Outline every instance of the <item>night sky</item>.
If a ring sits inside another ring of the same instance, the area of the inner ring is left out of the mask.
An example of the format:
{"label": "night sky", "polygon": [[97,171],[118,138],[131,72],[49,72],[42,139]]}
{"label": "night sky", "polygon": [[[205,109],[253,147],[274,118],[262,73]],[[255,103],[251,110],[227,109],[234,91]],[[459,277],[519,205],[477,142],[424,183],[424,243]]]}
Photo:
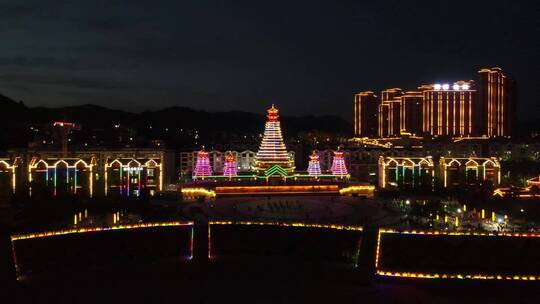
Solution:
{"label": "night sky", "polygon": [[134,111],[172,106],[186,106],[210,111],[241,110],[260,113],[271,103],[276,103],[287,115],[338,114],[351,120],[353,93],[369,89],[378,91],[387,87],[416,88],[419,84],[475,78],[478,68],[499,66],[518,81],[520,103],[518,112],[522,119],[533,119],[540,115],[539,71],[540,1],[201,1],[166,1],[126,0],[84,1],[2,0],[0,6],[0,93],[25,102],[28,106],[58,106],[90,103]]}

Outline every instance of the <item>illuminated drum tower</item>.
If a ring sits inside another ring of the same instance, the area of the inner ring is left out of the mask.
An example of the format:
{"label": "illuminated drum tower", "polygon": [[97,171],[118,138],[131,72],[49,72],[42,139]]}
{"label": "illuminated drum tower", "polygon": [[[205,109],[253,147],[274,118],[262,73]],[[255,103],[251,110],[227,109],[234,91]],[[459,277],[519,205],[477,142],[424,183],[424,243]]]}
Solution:
{"label": "illuminated drum tower", "polygon": [[267,177],[274,176],[286,176],[292,174],[294,170],[293,164],[286,149],[283,139],[279,118],[278,109],[272,105],[272,107],[267,110],[267,117],[268,119],[265,125],[265,129],[263,138],[256,156],[256,163],[255,167],[256,173]]}

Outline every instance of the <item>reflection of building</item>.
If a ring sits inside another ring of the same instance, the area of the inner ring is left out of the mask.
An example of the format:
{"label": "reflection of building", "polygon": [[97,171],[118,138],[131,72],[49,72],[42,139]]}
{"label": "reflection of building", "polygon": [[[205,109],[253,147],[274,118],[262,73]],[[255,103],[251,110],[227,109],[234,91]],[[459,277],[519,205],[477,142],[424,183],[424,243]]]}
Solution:
{"label": "reflection of building", "polygon": [[379,159],[379,186],[382,188],[392,187],[407,188],[431,188],[434,184],[434,175],[435,177],[434,163],[431,157],[385,157],[381,156]]}
{"label": "reflection of building", "polygon": [[442,172],[442,182],[444,187],[465,186],[473,186],[478,185],[482,182],[487,181],[491,182],[495,186],[499,185],[501,176],[499,161],[495,158],[478,158],[474,157],[466,158],[450,158],[440,157],[440,169]]}
{"label": "reflection of building", "polygon": [[354,124],[355,130],[354,132],[355,136],[364,137],[377,137],[377,124],[378,100],[376,95],[371,91],[366,91],[355,94],[354,119]]}

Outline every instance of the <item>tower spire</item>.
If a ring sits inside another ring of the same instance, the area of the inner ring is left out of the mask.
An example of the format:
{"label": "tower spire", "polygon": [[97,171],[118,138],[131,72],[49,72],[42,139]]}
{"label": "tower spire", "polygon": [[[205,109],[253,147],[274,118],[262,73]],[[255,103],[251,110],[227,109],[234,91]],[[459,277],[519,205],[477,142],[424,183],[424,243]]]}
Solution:
{"label": "tower spire", "polygon": [[288,172],[294,168],[284,143],[279,118],[279,110],[273,104],[267,111],[267,120],[265,127],[263,138],[256,156],[256,169],[259,173],[272,167],[277,166],[281,167],[282,170],[278,172],[284,172],[283,169]]}
{"label": "tower spire", "polygon": [[230,177],[237,176],[237,165],[235,161],[234,162],[234,157],[230,151],[226,153],[225,162],[223,172],[223,176],[227,176]]}
{"label": "tower spire", "polygon": [[315,175],[313,176],[321,175],[321,171],[319,159],[319,156],[314,150],[310,156],[310,160],[308,164],[308,170],[307,170],[309,175]]}
{"label": "tower spire", "polygon": [[208,152],[205,151],[204,146],[203,146],[201,150],[197,153],[197,158],[195,167],[193,175],[195,178],[200,177],[204,178],[204,177],[213,175],[212,174],[212,169],[210,165],[209,157],[208,156]]}
{"label": "tower spire", "polygon": [[334,153],[333,161],[332,162],[331,171],[333,175],[337,175],[343,177],[348,175],[348,171],[345,163],[344,154],[339,148]]}

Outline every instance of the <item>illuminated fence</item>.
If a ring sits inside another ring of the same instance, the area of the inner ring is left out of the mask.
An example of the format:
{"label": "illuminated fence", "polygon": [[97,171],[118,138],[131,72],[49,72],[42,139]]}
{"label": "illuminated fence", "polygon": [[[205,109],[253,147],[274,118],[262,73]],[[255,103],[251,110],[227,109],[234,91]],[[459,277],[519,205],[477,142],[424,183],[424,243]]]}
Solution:
{"label": "illuminated fence", "polygon": [[18,279],[23,279],[26,275],[60,271],[70,269],[124,263],[132,261],[180,259],[184,258],[191,259],[193,255],[193,243],[194,229],[193,222],[159,222],[157,223],[130,224],[107,227],[83,228],[13,235],[11,239],[14,262]]}
{"label": "illuminated fence", "polygon": [[[377,236],[375,261],[375,272],[376,276],[410,279],[442,279],[540,281],[540,233],[501,233],[434,231],[403,231],[380,229]],[[69,269],[127,263],[134,261],[180,260],[193,258],[195,226],[193,222],[161,222],[107,227],[83,228],[14,235],[11,239],[17,278],[22,279],[29,275],[60,271]],[[362,226],[292,222],[264,221],[212,221],[207,224],[208,257],[214,260],[245,258],[257,261],[275,257],[292,260],[342,263],[357,266],[363,230]],[[203,250],[202,255],[206,255],[206,232],[197,232],[198,248]],[[201,257],[198,250],[195,257]]]}
{"label": "illuminated fence", "polygon": [[421,279],[461,279],[484,280],[520,280],[533,281],[540,280],[540,264],[538,260],[540,253],[540,234],[532,233],[498,233],[430,231],[401,231],[380,229],[378,234],[376,250],[375,264],[376,274],[382,277],[391,277]]}
{"label": "illuminated fence", "polygon": [[253,258],[282,257],[304,260],[310,260],[352,263],[357,264],[362,227],[356,226],[325,224],[275,222],[256,222],[211,221],[208,227],[208,256],[212,258],[245,257]]}

